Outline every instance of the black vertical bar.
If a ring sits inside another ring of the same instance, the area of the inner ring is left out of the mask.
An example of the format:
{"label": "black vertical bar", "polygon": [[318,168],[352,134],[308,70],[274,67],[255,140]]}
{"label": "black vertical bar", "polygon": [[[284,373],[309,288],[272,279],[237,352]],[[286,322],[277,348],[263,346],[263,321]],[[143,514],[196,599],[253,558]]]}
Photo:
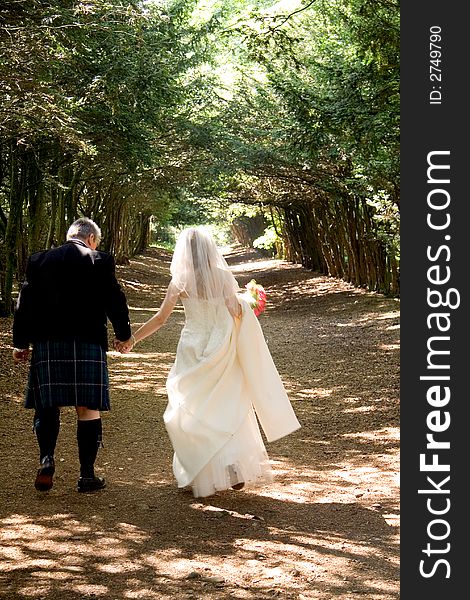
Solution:
{"label": "black vertical bar", "polygon": [[401,205],[401,310],[402,314],[401,395],[401,600],[464,598],[468,595],[469,552],[468,547],[470,512],[466,482],[470,457],[470,396],[465,374],[470,371],[468,296],[470,221],[467,216],[470,198],[467,180],[470,174],[468,142],[469,136],[469,108],[465,90],[469,79],[466,46],[469,36],[466,2],[404,1],[401,8],[401,77],[401,148],[402,182]]}

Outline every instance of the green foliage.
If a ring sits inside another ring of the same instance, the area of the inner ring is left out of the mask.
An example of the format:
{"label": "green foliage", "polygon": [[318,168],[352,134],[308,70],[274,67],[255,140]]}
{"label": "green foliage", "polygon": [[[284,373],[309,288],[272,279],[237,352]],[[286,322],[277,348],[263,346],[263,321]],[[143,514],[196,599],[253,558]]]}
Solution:
{"label": "green foliage", "polygon": [[265,230],[263,235],[255,239],[253,243],[253,247],[266,250],[274,254],[276,253],[276,245],[280,244],[280,239],[277,233],[273,227],[269,227],[265,229]]}
{"label": "green foliage", "polygon": [[[290,2],[230,0],[160,0],[141,2],[137,0],[3,0],[0,9],[0,290],[7,304],[13,275],[20,277],[27,252],[62,241],[69,221],[85,213],[103,225],[104,246],[122,259],[146,246],[151,228],[171,244],[175,232],[185,226],[210,222],[225,241],[236,231],[251,240],[313,268],[364,283],[360,273],[392,269],[399,255],[399,9],[397,0],[321,0]],[[393,286],[394,282],[381,275],[371,286]],[[365,257],[375,265],[364,268]]]}
{"label": "green foliage", "polygon": [[[227,62],[227,54],[232,53],[231,69],[220,70],[220,90],[229,75],[230,84],[215,109],[213,100],[208,98],[205,122],[198,114],[199,139],[206,148],[211,147],[211,183],[216,178],[219,185],[219,196],[254,206],[278,207],[286,216],[279,229],[288,237],[292,257],[329,273],[349,277],[356,283],[387,291],[397,288],[396,261],[398,257],[399,203],[399,4],[394,0],[382,0],[372,3],[361,0],[318,1],[299,3],[287,13],[274,3],[250,8],[244,3],[238,3],[238,15],[232,14],[224,30],[224,47],[219,50]],[[391,269],[390,275],[366,275],[375,270]],[[207,171],[201,171],[203,178],[209,179]],[[375,263],[366,268],[367,260]]]}

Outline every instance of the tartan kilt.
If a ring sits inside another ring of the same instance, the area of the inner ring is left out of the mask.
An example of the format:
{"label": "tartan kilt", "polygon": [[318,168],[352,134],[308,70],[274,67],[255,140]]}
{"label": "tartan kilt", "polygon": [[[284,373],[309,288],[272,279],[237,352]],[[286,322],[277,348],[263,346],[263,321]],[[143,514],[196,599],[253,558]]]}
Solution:
{"label": "tartan kilt", "polygon": [[32,352],[30,369],[24,404],[25,408],[51,408],[65,406],[81,406],[95,410],[106,411],[110,409],[109,392],[109,380],[106,356],[104,349],[98,344],[73,341],[46,341],[34,343]]}

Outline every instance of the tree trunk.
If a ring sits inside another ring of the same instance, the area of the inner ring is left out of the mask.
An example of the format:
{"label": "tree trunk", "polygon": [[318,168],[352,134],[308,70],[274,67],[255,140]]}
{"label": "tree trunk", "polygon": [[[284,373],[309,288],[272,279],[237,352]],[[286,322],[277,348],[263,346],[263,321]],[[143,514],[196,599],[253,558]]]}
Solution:
{"label": "tree trunk", "polygon": [[9,215],[5,235],[5,268],[3,292],[3,297],[0,309],[3,315],[11,315],[14,309],[13,300],[13,286],[14,276],[18,268],[17,260],[18,240],[24,197],[24,169],[21,168],[21,163],[18,148],[13,140],[11,149]]}

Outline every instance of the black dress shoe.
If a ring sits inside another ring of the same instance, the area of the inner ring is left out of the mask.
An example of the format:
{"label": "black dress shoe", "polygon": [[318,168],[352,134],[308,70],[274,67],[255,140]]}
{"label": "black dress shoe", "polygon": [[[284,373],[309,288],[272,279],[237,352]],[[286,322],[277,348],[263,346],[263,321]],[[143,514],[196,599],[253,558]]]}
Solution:
{"label": "black dress shoe", "polygon": [[53,476],[55,471],[55,467],[54,458],[51,456],[46,456],[41,459],[40,464],[35,481],[35,488],[39,491],[47,491],[51,489],[53,485]]}
{"label": "black dress shoe", "polygon": [[92,477],[81,477],[78,479],[77,488],[78,492],[91,492],[99,490],[105,487],[105,480],[103,477],[96,476]]}

